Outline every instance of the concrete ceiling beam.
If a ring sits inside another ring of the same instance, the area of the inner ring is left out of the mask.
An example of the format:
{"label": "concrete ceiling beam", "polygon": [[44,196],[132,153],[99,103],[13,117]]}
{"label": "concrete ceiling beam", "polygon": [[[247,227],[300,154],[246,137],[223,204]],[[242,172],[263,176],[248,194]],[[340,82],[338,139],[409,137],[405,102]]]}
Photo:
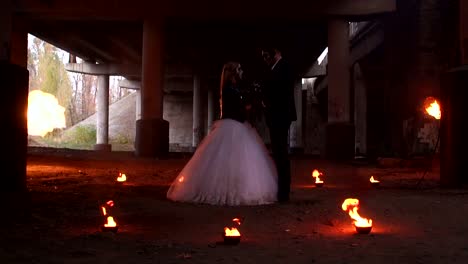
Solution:
{"label": "concrete ceiling beam", "polygon": [[130,89],[137,90],[141,89],[141,82],[139,81],[130,80],[126,79],[122,79],[124,80],[120,80],[119,83],[120,88]]}
{"label": "concrete ceiling beam", "polygon": [[119,64],[98,64],[88,63],[84,63],[69,63],[65,64],[65,69],[71,72],[87,74],[94,75],[105,75],[130,76],[134,76],[139,78],[141,75],[141,65]]}
{"label": "concrete ceiling beam", "polygon": [[107,52],[96,46],[92,43],[88,41],[78,37],[73,37],[73,39],[72,40],[77,42],[79,44],[87,49],[88,49],[95,53],[101,58],[107,61],[115,61],[116,59],[111,53]]}
{"label": "concrete ceiling beam", "polygon": [[209,19],[216,18],[238,18],[241,13],[243,18],[249,17],[256,18],[296,18],[304,16],[366,16],[383,13],[396,11],[396,0],[340,0],[318,1],[289,0],[287,4],[272,5],[270,0],[239,0],[237,4],[226,8],[221,2],[213,0],[188,1],[184,0],[159,1],[147,0],[100,0],[62,1],[46,0],[42,1],[32,0],[15,0],[13,9],[18,13],[33,15],[45,18],[56,19],[117,19],[121,20],[138,19],[157,16]]}

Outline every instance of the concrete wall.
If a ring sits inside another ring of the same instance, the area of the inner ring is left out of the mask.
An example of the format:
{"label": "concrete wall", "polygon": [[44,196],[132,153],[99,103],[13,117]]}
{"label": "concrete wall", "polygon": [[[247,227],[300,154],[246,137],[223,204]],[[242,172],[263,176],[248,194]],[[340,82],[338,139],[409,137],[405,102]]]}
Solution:
{"label": "concrete wall", "polygon": [[163,118],[169,122],[169,141],[170,151],[191,151],[192,139],[192,93],[185,93],[183,94],[178,94],[174,95],[170,94],[166,94],[164,98],[164,111]]}

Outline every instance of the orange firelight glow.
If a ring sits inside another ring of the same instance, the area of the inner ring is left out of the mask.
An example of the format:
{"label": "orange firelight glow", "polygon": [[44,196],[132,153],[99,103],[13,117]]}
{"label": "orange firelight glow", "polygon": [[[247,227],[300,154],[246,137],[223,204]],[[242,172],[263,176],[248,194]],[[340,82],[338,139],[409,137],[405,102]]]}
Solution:
{"label": "orange firelight glow", "polygon": [[370,219],[362,218],[357,211],[358,211],[359,207],[359,199],[349,198],[343,202],[342,206],[342,210],[344,211],[348,211],[349,215],[354,221],[354,225],[358,227],[371,227],[372,225],[372,219]]}
{"label": "orange firelight glow", "polygon": [[104,224],[104,227],[116,227],[117,225],[117,224],[114,220],[112,216],[108,216],[107,219],[107,223]]}
{"label": "orange firelight glow", "polygon": [[122,173],[119,173],[119,178],[118,176],[116,180],[119,182],[125,182],[127,179],[126,175]]}
{"label": "orange firelight glow", "polygon": [[107,211],[105,207],[103,206],[101,207],[103,215],[106,216],[107,215]]}
{"label": "orange firelight glow", "polygon": [[379,181],[373,178],[375,177],[371,176],[370,181],[372,183],[378,183],[381,181]]}
{"label": "orange firelight glow", "polygon": [[45,136],[49,132],[53,131],[54,128],[66,128],[65,115],[65,108],[59,105],[58,100],[51,94],[43,92],[39,90],[34,90],[29,93],[28,100],[27,122],[28,128],[28,134],[36,136]]}
{"label": "orange firelight glow", "polygon": [[431,116],[438,120],[441,118],[441,113],[440,106],[437,100],[431,97],[427,97],[429,98],[426,98],[424,105],[426,112]]}
{"label": "orange firelight glow", "polygon": [[312,175],[314,179],[315,177],[315,183],[323,183],[323,182],[320,178],[319,176],[324,174],[323,173],[318,171],[319,170],[314,169],[316,170],[313,170]]}
{"label": "orange firelight glow", "polygon": [[232,227],[232,228],[225,227],[224,229],[225,233],[225,236],[233,237],[235,236],[239,236],[241,235],[237,228]]}

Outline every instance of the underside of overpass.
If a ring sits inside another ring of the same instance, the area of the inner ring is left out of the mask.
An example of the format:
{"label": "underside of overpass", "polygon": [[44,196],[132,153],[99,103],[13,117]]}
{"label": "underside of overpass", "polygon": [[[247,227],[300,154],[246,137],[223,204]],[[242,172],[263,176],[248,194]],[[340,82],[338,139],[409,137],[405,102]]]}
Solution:
{"label": "underside of overpass", "polygon": [[[149,101],[142,106],[142,119],[149,120],[152,128],[155,120],[161,119],[161,99],[163,78],[184,78],[195,73],[216,78],[222,64],[228,60],[240,60],[248,71],[254,72],[259,62],[258,49],[265,44],[275,43],[282,47],[285,55],[292,63],[299,77],[308,77],[311,68],[324,48],[330,44],[330,21],[362,21],[385,17],[384,30],[387,39],[397,36],[396,40],[382,46],[384,68],[380,70],[372,67],[368,71],[381,73],[389,69],[397,69],[402,61],[397,58],[405,35],[397,34],[405,25],[394,21],[412,21],[414,26],[425,22],[411,20],[411,14],[393,13],[405,1],[377,0],[348,1],[344,0],[326,1],[289,1],[287,5],[278,5],[265,1],[240,1],[236,6],[224,6],[214,1],[191,2],[182,0],[160,3],[142,0],[128,1],[84,1],[76,2],[47,0],[41,1],[21,0],[2,3],[0,14],[0,39],[3,44],[0,53],[2,63],[2,82],[6,83],[8,94],[3,105],[5,112],[12,116],[9,126],[13,140],[7,147],[13,155],[3,161],[11,176],[5,181],[4,188],[8,190],[25,190],[25,161],[27,141],[26,121],[22,115],[27,106],[26,36],[30,33],[91,63],[125,65],[132,69],[134,73],[127,75],[128,79],[140,81],[143,87],[154,87],[142,92],[142,102]],[[400,69],[394,72],[398,78],[383,83],[389,92],[396,86],[398,92],[382,95],[389,101],[405,96],[404,90],[419,84],[402,85],[401,83],[411,83],[411,78],[402,74]],[[449,54],[445,68],[458,66],[460,62],[453,63],[457,47],[451,37],[444,48],[444,54]],[[424,54],[432,52],[431,48],[423,45],[425,38],[423,33],[414,45]],[[145,29],[149,29],[149,43],[157,43],[157,49],[149,48],[149,57],[145,55]],[[430,75],[432,69],[419,69],[427,57],[421,56],[415,72]],[[432,86],[429,90],[411,89],[407,94],[413,93],[422,96],[435,91]],[[144,73],[148,70],[164,68],[163,75],[154,77]],[[339,99],[347,109],[351,94]],[[345,115],[338,118],[339,122],[354,121]],[[329,77],[327,88],[329,98],[331,85]],[[332,93],[339,94],[341,90],[333,88]],[[449,7],[457,13],[459,7]],[[437,8],[445,7],[449,4],[440,4]],[[401,116],[392,121],[401,122]],[[407,100],[406,107],[413,102]],[[408,1],[409,5],[418,1]],[[153,23],[147,27],[146,21]],[[162,26],[155,30],[154,25]]]}

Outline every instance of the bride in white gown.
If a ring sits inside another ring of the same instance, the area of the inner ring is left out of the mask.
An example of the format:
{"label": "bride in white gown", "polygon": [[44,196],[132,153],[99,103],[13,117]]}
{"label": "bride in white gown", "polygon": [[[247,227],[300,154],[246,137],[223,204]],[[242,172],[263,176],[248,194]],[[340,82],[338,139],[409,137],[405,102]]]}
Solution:
{"label": "bride in white gown", "polygon": [[255,129],[245,119],[245,106],[240,88],[240,82],[242,78],[242,70],[239,63],[232,62],[224,65],[221,80],[221,119],[214,123],[208,135],[204,138],[191,158],[171,185],[167,193],[167,198],[174,201],[234,206],[241,205],[252,205],[269,204],[277,201],[277,174],[275,166],[262,140]]}

